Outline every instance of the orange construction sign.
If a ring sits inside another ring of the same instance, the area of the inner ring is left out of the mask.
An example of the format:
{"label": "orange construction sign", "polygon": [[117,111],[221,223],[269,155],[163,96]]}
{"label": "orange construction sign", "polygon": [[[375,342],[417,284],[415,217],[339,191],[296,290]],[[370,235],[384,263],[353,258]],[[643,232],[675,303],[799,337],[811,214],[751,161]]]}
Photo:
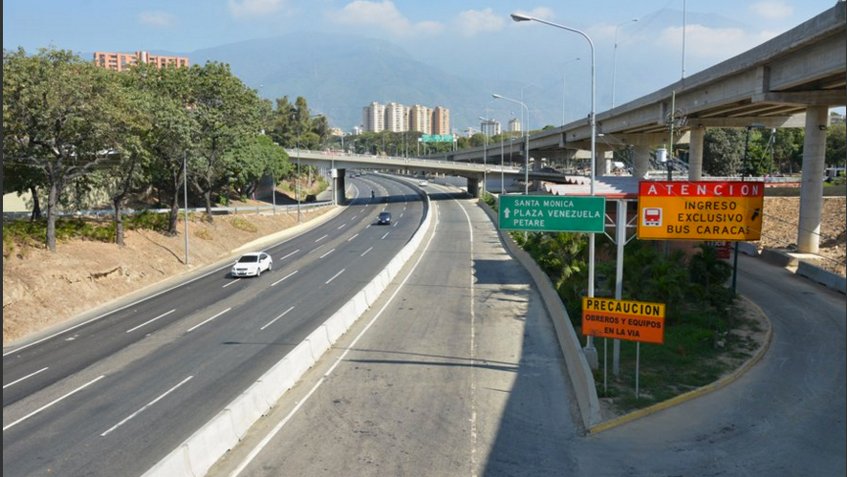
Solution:
{"label": "orange construction sign", "polygon": [[582,306],[582,334],[592,336],[660,344],[664,343],[664,329],[665,305],[661,303],[643,302],[591,297],[583,297]]}
{"label": "orange construction sign", "polygon": [[762,225],[764,182],[726,181],[640,181],[638,205],[639,211],[637,236],[641,240],[666,239],[732,241],[754,241],[760,239]]}

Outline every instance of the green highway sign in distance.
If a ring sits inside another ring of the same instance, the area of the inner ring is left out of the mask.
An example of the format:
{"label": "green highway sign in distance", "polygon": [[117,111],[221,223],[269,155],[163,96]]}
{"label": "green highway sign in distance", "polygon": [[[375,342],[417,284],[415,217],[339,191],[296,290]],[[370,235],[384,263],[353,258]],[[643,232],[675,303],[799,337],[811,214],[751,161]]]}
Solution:
{"label": "green highway sign in distance", "polygon": [[574,197],[546,195],[540,196],[518,195],[501,195],[499,207],[499,229],[514,230],[556,232],[568,231],[573,232],[589,232],[600,233],[604,232],[605,207],[605,197],[587,196]]}
{"label": "green highway sign in distance", "polygon": [[440,135],[436,134],[432,135],[424,134],[420,137],[422,142],[453,142],[454,138],[452,134]]}

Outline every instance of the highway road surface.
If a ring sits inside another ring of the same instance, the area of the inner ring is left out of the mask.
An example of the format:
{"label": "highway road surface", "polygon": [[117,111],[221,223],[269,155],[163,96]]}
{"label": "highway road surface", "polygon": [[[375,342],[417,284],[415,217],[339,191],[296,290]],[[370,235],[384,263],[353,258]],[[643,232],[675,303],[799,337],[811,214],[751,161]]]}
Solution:
{"label": "highway road surface", "polygon": [[[266,249],[273,255],[274,268],[257,278],[233,279],[228,274],[231,263],[181,285],[45,340],[3,351],[3,476],[61,475],[140,475],[172,450],[288,352],[387,265],[418,228],[427,207],[415,188],[401,182],[369,174],[351,181],[361,196],[334,218],[308,232]],[[390,211],[395,219],[389,226],[374,226],[379,211]]]}
{"label": "highway road surface", "polygon": [[595,435],[587,435],[579,425],[573,396],[551,326],[525,271],[505,253],[488,218],[471,202],[430,188],[438,224],[425,248],[370,315],[364,318],[337,348],[281,401],[273,413],[253,427],[249,436],[210,471],[213,477],[297,475],[676,476],[798,475],[845,476],[845,297],[754,258],[741,257],[739,291],[762,307],[773,323],[773,340],[765,357],[737,381],[716,392]]}
{"label": "highway road surface", "polygon": [[426,475],[431,476],[488,475],[563,475],[561,470],[571,468],[574,457],[567,441],[579,433],[575,403],[553,330],[527,272],[506,253],[490,220],[474,201],[430,181],[429,191],[435,220],[434,230],[383,298],[305,378],[283,398],[272,414],[258,422],[246,440],[213,468],[210,475],[276,476],[281,475]]}

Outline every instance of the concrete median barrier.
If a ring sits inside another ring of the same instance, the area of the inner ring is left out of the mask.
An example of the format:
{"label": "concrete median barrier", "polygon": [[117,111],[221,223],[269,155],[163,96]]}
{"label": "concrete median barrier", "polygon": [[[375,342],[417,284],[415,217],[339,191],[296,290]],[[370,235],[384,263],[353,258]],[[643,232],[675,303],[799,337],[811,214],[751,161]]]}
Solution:
{"label": "concrete median barrier", "polygon": [[363,314],[372,306],[420,245],[431,224],[431,216],[428,212],[420,227],[413,237],[386,267],[336,312],[246,390],[179,446],[145,473],[142,477],[197,477],[205,475],[215,462],[242,439],[249,428],[279,400],[353,324]]}

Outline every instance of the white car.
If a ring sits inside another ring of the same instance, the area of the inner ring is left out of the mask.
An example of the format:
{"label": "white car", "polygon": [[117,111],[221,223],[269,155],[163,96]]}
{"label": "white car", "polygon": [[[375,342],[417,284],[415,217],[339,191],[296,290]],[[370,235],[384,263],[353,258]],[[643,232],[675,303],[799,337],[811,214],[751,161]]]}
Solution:
{"label": "white car", "polygon": [[419,183],[420,186],[427,186],[429,184],[428,180],[424,179],[425,180],[420,180]]}
{"label": "white car", "polygon": [[270,271],[272,268],[272,257],[268,254],[264,252],[255,252],[245,254],[234,264],[231,270],[231,277],[259,276],[264,271]]}

